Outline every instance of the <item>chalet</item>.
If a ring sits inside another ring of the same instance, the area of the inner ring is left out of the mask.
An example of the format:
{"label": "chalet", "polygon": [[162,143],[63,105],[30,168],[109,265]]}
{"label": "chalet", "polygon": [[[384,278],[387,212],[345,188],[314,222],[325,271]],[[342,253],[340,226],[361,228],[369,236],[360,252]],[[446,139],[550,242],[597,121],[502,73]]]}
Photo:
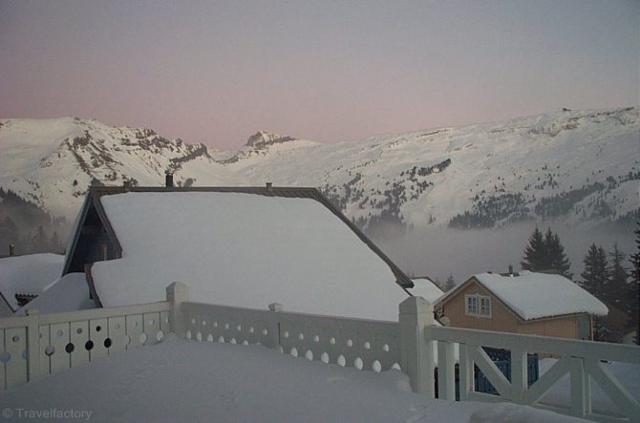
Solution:
{"label": "chalet", "polygon": [[83,273],[96,306],[109,307],[161,301],[164,287],[177,280],[187,283],[195,301],[262,309],[271,303],[279,303],[289,311],[389,320],[397,320],[397,304],[411,294],[414,283],[347,218],[314,188],[285,188],[268,185],[264,187],[198,187],[180,188],[171,186],[151,188],[133,187],[91,187],[77,220],[64,264],[63,275]]}
{"label": "chalet", "polygon": [[570,280],[559,275],[523,271],[519,273],[510,272],[506,274],[492,273],[476,274],[438,300],[435,306],[443,322],[450,326],[486,330],[582,339],[593,339],[593,316],[607,316],[608,308],[596,298]]}

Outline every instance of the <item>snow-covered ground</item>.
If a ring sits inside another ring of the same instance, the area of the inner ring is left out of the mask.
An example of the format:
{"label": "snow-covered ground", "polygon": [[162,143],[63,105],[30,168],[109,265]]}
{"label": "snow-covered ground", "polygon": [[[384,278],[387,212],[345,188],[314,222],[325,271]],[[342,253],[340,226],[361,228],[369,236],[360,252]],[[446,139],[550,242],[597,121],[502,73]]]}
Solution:
{"label": "snow-covered ground", "polygon": [[[626,363],[607,363],[608,369],[621,383],[637,401],[640,401],[640,366]],[[571,393],[570,384],[570,378],[568,374],[560,379],[548,392],[542,399],[543,403],[551,405],[566,406],[570,404]],[[591,381],[592,399],[592,410],[595,412],[601,412],[616,413],[617,407],[611,400],[602,390],[597,383]],[[556,359],[548,358],[540,360],[540,375],[542,376],[556,361]]]}
{"label": "snow-covered ground", "polygon": [[74,410],[92,422],[377,422],[461,422],[566,423],[583,421],[545,411],[519,405],[469,402],[456,403],[427,399],[410,391],[407,378],[397,370],[378,374],[285,356],[262,347],[191,342],[170,339],[160,344],[118,354],[85,367],[77,368],[9,390],[0,396],[0,406],[3,410],[4,421],[23,421],[25,411]]}

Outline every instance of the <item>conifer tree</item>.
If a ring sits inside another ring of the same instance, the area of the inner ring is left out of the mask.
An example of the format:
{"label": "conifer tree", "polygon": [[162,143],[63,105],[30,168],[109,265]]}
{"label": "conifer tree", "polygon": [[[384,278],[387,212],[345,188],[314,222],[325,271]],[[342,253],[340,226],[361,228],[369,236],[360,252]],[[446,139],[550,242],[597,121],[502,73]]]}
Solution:
{"label": "conifer tree", "polygon": [[544,243],[545,247],[545,254],[546,258],[545,261],[547,264],[548,268],[543,270],[548,270],[571,279],[573,275],[570,271],[571,264],[564,251],[564,247],[562,246],[558,235],[552,232],[550,228],[546,232]]}
{"label": "conifer tree", "polygon": [[629,293],[628,297],[630,301],[629,307],[630,315],[630,323],[636,327],[636,333],[635,340],[636,344],[640,345],[640,219],[637,223],[638,227],[635,232],[636,236],[636,251],[630,258],[632,267],[631,270],[631,282],[629,286]]}
{"label": "conifer tree", "polygon": [[523,260],[521,263],[522,270],[538,271],[545,270],[546,264],[546,259],[544,238],[542,232],[536,227],[529,239],[529,243],[526,248],[524,254]]}
{"label": "conifer tree", "polygon": [[447,292],[455,288],[456,284],[456,283],[451,273],[447,278],[445,282],[444,289],[445,292]]}
{"label": "conifer tree", "polygon": [[607,273],[607,256],[605,250],[594,243],[590,247],[584,259],[584,270],[581,275],[583,280],[579,284],[589,292],[601,300],[605,298],[605,293],[607,289],[608,282]]}
{"label": "conifer tree", "polygon": [[619,250],[617,243],[616,243],[613,250],[608,254],[611,259],[608,271],[608,290],[604,294],[604,298],[607,303],[621,310],[629,312],[629,310],[625,310],[630,302],[628,297],[629,291],[629,286],[627,281],[628,277],[627,271],[623,265],[625,258],[625,254]]}

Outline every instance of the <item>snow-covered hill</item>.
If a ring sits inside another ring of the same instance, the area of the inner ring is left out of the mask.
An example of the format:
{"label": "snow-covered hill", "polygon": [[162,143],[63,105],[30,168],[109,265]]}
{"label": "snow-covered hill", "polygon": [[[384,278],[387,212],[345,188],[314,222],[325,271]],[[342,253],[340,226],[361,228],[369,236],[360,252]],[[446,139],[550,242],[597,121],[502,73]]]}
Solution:
{"label": "snow-covered hill", "polygon": [[210,151],[203,145],[190,145],[178,140],[167,140],[151,130],[111,127],[96,121],[73,118],[38,120],[0,120],[0,186],[14,191],[57,215],[72,217],[88,185],[95,180],[108,185],[126,182],[142,185],[161,185],[166,170],[174,170],[179,185],[262,185],[268,181],[278,185],[317,186],[350,216],[364,226],[386,221],[419,227],[432,225],[471,228],[498,226],[525,219],[561,219],[569,224],[619,221],[630,218],[639,208],[638,189],[640,178],[640,119],[638,107],[595,111],[561,111],[495,123],[477,124],[455,128],[440,128],[396,135],[376,136],[353,142],[326,144],[260,132],[250,137],[246,145],[238,151]]}

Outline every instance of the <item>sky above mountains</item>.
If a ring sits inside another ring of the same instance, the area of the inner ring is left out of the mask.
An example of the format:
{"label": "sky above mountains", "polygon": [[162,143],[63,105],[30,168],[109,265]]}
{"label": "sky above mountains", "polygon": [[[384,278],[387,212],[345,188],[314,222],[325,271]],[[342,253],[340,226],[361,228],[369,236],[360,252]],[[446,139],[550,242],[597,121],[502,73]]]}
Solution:
{"label": "sky above mountains", "polygon": [[255,130],[262,129],[327,142],[350,140],[375,134],[493,120],[568,107],[584,109],[633,105],[640,103],[640,2],[631,0],[593,1],[588,0],[488,2],[460,1],[351,1],[347,2],[179,1],[93,2],[66,0],[52,2],[29,0],[0,2],[0,117],[53,117],[71,115],[96,118],[113,124],[151,127],[163,134],[223,148],[239,147]]}

